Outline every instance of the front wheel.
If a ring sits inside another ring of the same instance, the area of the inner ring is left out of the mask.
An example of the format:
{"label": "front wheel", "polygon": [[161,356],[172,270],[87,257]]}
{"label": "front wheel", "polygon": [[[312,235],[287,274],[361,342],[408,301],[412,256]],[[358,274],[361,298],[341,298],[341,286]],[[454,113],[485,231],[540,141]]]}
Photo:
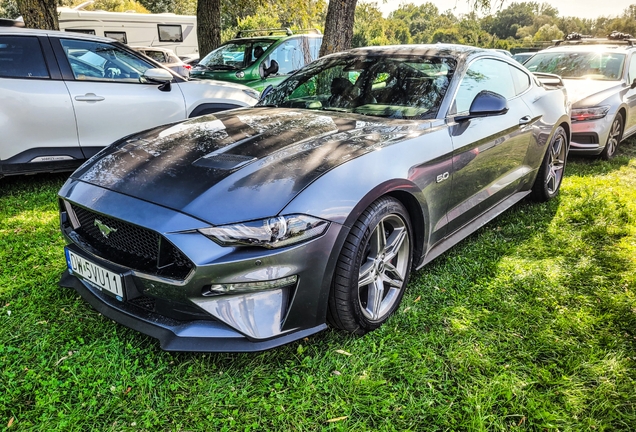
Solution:
{"label": "front wheel", "polygon": [[338,259],[329,299],[328,321],[333,326],[357,334],[364,334],[379,327],[397,309],[404,293],[410,273],[413,252],[412,233],[408,212],[398,200],[390,197],[384,197],[377,200],[366,209],[354,225],[349,234]]}
{"label": "front wheel", "polygon": [[604,149],[601,154],[601,158],[605,160],[611,160],[615,155],[619,144],[622,138],[623,128],[624,121],[621,113],[618,113],[612,123],[606,144]]}
{"label": "front wheel", "polygon": [[556,130],[550,142],[532,189],[532,197],[535,201],[544,202],[553,198],[558,194],[563,177],[565,168],[568,149],[568,140],[567,135],[563,127],[559,126]]}

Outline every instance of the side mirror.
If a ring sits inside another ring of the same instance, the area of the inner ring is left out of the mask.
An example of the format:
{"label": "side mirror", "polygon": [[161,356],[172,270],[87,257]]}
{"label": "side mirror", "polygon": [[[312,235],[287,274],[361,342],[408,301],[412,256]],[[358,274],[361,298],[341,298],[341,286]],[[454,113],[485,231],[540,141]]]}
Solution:
{"label": "side mirror", "polygon": [[143,75],[145,79],[159,83],[167,83],[172,81],[173,77],[171,73],[166,70],[159,68],[152,68],[145,71]]}
{"label": "side mirror", "polygon": [[269,66],[265,66],[265,62],[262,62],[259,68],[260,75],[263,79],[269,77],[267,76],[273,75],[277,73],[279,69],[279,65],[277,61],[275,60],[271,60]]}
{"label": "side mirror", "polygon": [[506,98],[499,94],[491,91],[483,90],[476,95],[470,107],[468,115],[456,116],[454,121],[458,122],[480,117],[496,116],[505,114],[509,111]]}
{"label": "side mirror", "polygon": [[263,101],[268,94],[272,91],[274,87],[270,84],[262,91],[260,97],[260,101]]}

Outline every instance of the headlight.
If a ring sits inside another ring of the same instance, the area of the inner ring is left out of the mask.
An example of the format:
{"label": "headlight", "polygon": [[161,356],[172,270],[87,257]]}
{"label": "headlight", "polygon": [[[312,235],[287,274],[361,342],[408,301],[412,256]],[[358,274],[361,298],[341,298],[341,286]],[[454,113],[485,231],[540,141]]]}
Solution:
{"label": "headlight", "polygon": [[329,226],[329,222],[306,215],[290,215],[275,217],[257,221],[208,228],[197,230],[201,233],[223,246],[238,245],[258,246],[268,248],[278,248],[305,241],[322,235]]}
{"label": "headlight", "polygon": [[571,115],[572,121],[580,121],[593,120],[602,118],[606,116],[611,106],[601,106],[599,107],[585,108],[581,108],[573,109]]}

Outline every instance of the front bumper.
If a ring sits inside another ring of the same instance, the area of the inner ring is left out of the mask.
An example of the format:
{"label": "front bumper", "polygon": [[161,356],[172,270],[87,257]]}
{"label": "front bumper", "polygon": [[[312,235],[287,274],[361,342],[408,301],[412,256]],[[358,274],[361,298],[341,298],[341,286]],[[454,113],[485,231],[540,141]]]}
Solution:
{"label": "front bumper", "polygon": [[[105,256],[91,246],[77,229],[71,226],[68,207],[62,204],[62,231],[70,251],[121,276],[124,283],[124,301],[120,301],[85,281],[65,271],[60,284],[74,289],[102,314],[122,324],[158,339],[164,350],[215,352],[264,350],[306,337],[325,328],[327,301],[336,259],[344,234],[341,225],[332,223],[323,236],[299,245],[273,250],[256,248],[222,247],[195,231],[208,225],[182,213],[85,183],[69,180],[60,192],[60,198],[68,203],[91,211],[105,221],[110,218],[159,234],[162,242],[169,242],[188,259],[192,266],[187,276],[176,278],[139,270],[113,256]],[[283,279],[292,275],[297,277],[297,283],[272,289],[227,295],[210,295],[206,288],[213,284],[230,284]],[[111,238],[124,231],[120,225],[118,231],[112,231]]]}
{"label": "front bumper", "polygon": [[570,148],[570,153],[581,155],[598,155],[604,150],[612,123],[616,113],[608,113],[604,118],[595,120],[572,122],[572,134]]}

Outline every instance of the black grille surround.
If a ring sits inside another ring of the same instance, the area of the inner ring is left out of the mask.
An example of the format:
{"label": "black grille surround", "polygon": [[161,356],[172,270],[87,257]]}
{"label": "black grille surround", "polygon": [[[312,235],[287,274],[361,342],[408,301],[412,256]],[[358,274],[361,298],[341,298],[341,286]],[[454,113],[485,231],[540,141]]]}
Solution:
{"label": "black grille surround", "polygon": [[186,256],[167,240],[154,231],[107,216],[99,214],[79,206],[72,204],[70,206],[80,225],[75,231],[85,243],[98,252],[100,257],[115,263],[141,272],[177,280],[184,280],[193,268],[193,264]]}

